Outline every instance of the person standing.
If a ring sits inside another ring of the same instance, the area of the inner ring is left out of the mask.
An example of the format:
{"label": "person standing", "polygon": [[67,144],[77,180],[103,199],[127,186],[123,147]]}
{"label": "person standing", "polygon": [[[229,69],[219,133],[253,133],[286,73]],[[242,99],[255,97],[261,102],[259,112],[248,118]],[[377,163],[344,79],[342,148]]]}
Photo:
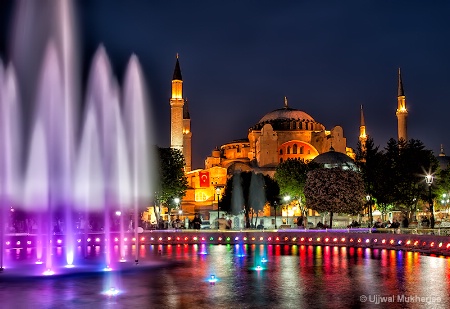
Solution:
{"label": "person standing", "polygon": [[193,228],[199,230],[201,228],[202,220],[200,218],[198,213],[196,213],[194,219],[192,221]]}

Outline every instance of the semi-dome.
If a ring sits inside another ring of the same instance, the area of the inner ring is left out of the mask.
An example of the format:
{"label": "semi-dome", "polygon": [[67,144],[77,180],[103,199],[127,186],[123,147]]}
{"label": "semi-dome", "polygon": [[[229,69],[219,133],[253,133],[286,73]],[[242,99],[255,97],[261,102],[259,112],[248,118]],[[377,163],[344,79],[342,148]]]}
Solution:
{"label": "semi-dome", "polygon": [[308,114],[302,111],[295,109],[287,107],[277,109],[266,114],[258,123],[269,122],[276,120],[289,119],[294,119],[305,120],[313,122],[315,122],[315,120]]}
{"label": "semi-dome", "polygon": [[332,147],[329,151],[321,154],[316,157],[311,161],[317,163],[324,165],[325,168],[332,168],[339,167],[345,169],[357,170],[357,168],[352,158],[351,158],[347,155],[343,153],[335,151]]}

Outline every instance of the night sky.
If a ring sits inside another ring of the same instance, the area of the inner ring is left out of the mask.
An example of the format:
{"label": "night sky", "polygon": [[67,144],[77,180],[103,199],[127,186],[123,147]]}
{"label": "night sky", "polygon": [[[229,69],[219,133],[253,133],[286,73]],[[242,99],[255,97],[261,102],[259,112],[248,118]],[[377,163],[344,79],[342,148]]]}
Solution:
{"label": "night sky", "polygon": [[[193,132],[193,168],[201,168],[205,159],[215,147],[234,140],[247,137],[248,128],[255,124],[268,112],[282,107],[286,95],[290,107],[302,110],[329,129],[336,125],[342,126],[349,146],[355,148],[358,141],[360,105],[364,106],[367,133],[373,137],[376,145],[385,146],[389,138],[397,138],[397,70],[401,66],[408,111],[408,137],[420,140],[437,155],[441,143],[450,155],[450,141],[448,121],[450,114],[450,1],[190,1],[84,0],[76,2],[76,17],[79,29],[79,52],[84,77],[97,45],[104,44],[118,78],[122,79],[126,64],[131,54],[136,53],[142,64],[148,88],[157,144],[163,147],[170,147],[170,108],[171,80],[175,63],[175,55],[179,54],[184,83],[184,96],[188,98]],[[5,62],[9,59],[9,42],[11,38],[12,0],[1,0],[0,5],[0,55]]]}

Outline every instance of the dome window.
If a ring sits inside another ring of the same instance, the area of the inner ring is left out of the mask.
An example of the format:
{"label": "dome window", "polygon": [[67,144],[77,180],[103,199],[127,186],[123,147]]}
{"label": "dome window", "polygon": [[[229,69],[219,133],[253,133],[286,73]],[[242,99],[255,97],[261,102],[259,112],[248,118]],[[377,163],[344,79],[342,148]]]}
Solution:
{"label": "dome window", "polygon": [[295,143],[293,146],[293,154],[297,154],[297,146]]}

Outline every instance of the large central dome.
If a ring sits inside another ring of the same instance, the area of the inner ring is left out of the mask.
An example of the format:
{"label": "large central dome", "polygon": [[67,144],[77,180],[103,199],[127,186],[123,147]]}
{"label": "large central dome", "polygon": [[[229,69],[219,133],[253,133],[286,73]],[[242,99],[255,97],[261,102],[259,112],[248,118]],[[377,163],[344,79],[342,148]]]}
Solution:
{"label": "large central dome", "polygon": [[269,122],[276,120],[289,119],[294,119],[305,120],[313,122],[315,122],[315,120],[308,114],[302,111],[295,109],[287,107],[277,109],[265,115],[258,123]]}

